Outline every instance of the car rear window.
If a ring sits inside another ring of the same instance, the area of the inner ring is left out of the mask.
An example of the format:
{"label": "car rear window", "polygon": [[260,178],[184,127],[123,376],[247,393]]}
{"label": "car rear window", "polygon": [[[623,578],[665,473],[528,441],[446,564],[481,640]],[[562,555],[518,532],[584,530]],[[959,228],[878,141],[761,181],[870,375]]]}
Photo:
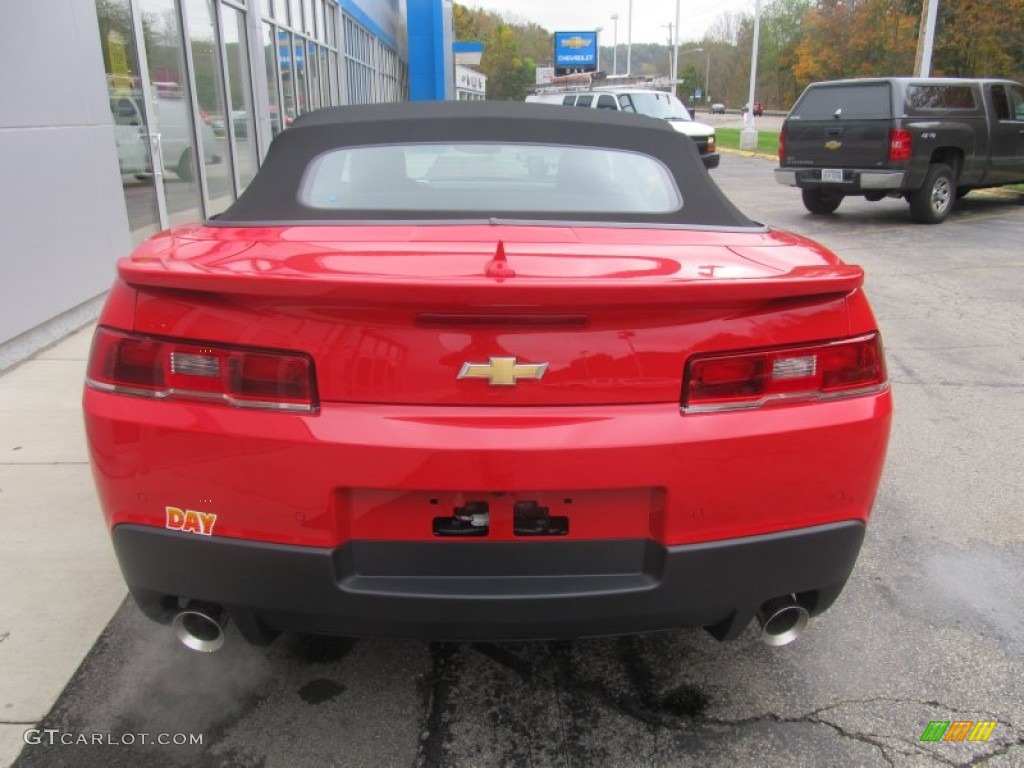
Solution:
{"label": "car rear window", "polygon": [[912,85],[907,88],[906,101],[906,112],[911,113],[920,111],[953,109],[958,110],[976,110],[978,106],[975,98],[974,91],[970,86],[962,85]]}
{"label": "car rear window", "polygon": [[796,120],[855,119],[889,119],[892,115],[889,83],[880,82],[867,84],[845,85],[836,85],[808,88],[795,105],[788,118]]}
{"label": "car rear window", "polygon": [[309,165],[299,189],[299,201],[307,207],[324,210],[479,212],[483,201],[491,212],[596,213],[669,213],[680,209],[684,201],[670,172],[659,160],[639,153],[614,149],[533,144],[479,143],[421,143],[342,148],[323,153]]}

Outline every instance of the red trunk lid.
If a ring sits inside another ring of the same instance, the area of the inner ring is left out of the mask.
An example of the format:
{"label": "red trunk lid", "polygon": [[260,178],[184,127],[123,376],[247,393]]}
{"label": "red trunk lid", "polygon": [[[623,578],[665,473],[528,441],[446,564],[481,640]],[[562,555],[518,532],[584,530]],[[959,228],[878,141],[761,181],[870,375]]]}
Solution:
{"label": "red trunk lid", "polygon": [[863,274],[813,243],[783,233],[551,226],[476,225],[252,228],[203,227],[180,229],[149,242],[119,266],[123,280],[141,289],[135,330],[156,335],[305,351],[314,358],[321,400],[375,403],[551,405],[679,401],[685,359],[691,354],[838,338],[850,333],[844,297],[859,288]]}

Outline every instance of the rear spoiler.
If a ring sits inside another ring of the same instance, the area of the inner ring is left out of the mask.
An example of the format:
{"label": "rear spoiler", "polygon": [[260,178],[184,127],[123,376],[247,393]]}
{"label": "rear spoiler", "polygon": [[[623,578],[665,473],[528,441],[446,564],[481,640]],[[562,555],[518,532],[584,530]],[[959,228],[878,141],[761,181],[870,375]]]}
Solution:
{"label": "rear spoiler", "polygon": [[118,264],[120,279],[135,287],[178,290],[324,303],[418,306],[592,306],[703,304],[766,301],[826,295],[848,294],[862,287],[864,276],[862,268],[850,264],[802,266],[769,278],[725,279],[717,278],[641,277],[635,278],[547,279],[531,277],[447,276],[442,279],[341,275],[315,276],[266,273],[232,273],[178,262],[170,269],[162,260],[141,262],[124,259]]}

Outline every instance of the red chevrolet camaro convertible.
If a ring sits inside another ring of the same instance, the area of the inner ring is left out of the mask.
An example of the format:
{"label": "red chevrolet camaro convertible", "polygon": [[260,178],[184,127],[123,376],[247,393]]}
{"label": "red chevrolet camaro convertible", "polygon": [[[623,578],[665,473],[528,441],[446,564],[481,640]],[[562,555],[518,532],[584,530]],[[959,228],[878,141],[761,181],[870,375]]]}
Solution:
{"label": "red chevrolet camaro convertible", "polygon": [[879,332],[862,288],[863,273],[814,242],[750,221],[720,194],[689,139],[658,119],[519,103],[432,103],[329,109],[305,115],[275,139],[261,170],[240,199],[219,218],[156,235],[123,261],[95,334],[83,403],[96,484],[121,568],[135,602],[152,618],[172,624],[185,645],[206,651],[220,647],[228,618],[249,642],[266,643],[281,631],[458,639],[562,638],[703,626],[722,639],[735,638],[756,615],[769,643],[785,643],[837,598],[855,563],[881,475],[892,406]]}

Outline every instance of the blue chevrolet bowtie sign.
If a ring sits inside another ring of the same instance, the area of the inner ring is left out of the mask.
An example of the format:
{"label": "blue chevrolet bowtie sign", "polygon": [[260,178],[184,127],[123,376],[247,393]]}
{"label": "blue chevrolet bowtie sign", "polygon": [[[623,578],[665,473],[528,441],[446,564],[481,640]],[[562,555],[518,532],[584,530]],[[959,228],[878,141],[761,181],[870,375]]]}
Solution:
{"label": "blue chevrolet bowtie sign", "polygon": [[593,70],[597,69],[597,31],[588,31],[586,32],[556,32],[554,36],[555,44],[555,66],[559,68]]}

